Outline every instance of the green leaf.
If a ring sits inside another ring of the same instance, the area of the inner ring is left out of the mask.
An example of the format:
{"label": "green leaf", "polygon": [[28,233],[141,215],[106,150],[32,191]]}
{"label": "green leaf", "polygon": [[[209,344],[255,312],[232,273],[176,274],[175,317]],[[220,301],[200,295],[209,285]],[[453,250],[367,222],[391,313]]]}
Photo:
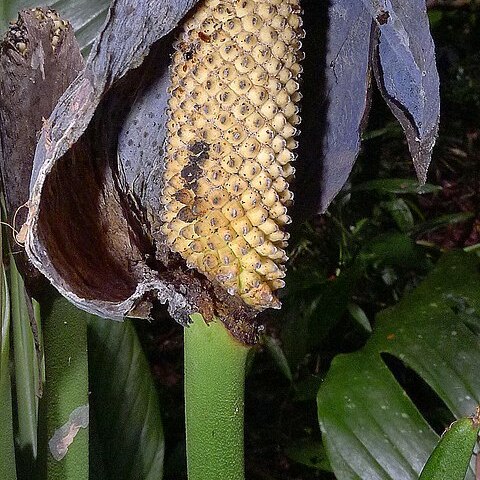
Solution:
{"label": "green leaf", "polygon": [[[326,280],[308,276],[308,272],[302,272],[306,279],[304,288],[295,289],[295,285],[301,283],[295,272],[287,278],[289,294],[285,299],[282,313],[284,322],[281,334],[282,346],[289,364],[293,369],[302,361],[307,353],[321,346],[330,332],[339,322],[347,311],[354,290],[358,282],[362,277],[365,267],[365,261],[375,256],[370,252],[366,252],[364,256],[350,266],[341,271],[339,275]],[[291,294],[290,283],[294,284],[294,295]]]}
{"label": "green leaf", "polygon": [[422,223],[415,226],[412,233],[416,235],[422,233],[455,224],[464,222],[470,220],[474,217],[474,213],[470,212],[460,212],[462,213],[447,214],[439,216],[431,220]]}
{"label": "green leaf", "polygon": [[353,289],[364,271],[360,261],[341,272],[340,276],[321,282],[312,281],[309,287],[302,290],[295,291],[295,295],[286,296],[283,312],[285,323],[281,337],[283,349],[290,366],[295,367],[309,351],[320,346],[334,326],[339,322],[346,311],[351,298]]}
{"label": "green leaf", "polygon": [[[9,337],[10,329],[10,308],[7,283],[3,263],[4,262],[0,262],[0,478],[3,480],[16,480],[16,472],[13,429],[12,406],[10,376],[10,341]],[[0,245],[2,245],[0,233]]]}
{"label": "green leaf", "polygon": [[321,442],[310,439],[305,439],[297,440],[291,445],[285,449],[286,455],[292,460],[303,465],[320,470],[332,472],[332,470],[328,460],[324,446]]}
{"label": "green leaf", "polygon": [[92,413],[102,449],[103,464],[109,475],[107,479],[124,480],[158,480],[162,479],[164,451],[164,436],[157,392],[145,357],[131,321],[117,322],[90,316],[88,328],[91,402]]}
{"label": "green leaf", "polygon": [[369,320],[363,309],[356,303],[351,302],[346,306],[349,312],[352,317],[366,332],[370,333],[372,332],[372,328]]}
{"label": "green leaf", "polygon": [[265,334],[262,338],[262,342],[271,356],[273,360],[278,368],[287,379],[291,382],[293,381],[293,376],[289,365],[285,355],[280,345],[279,340]]}
{"label": "green leaf", "polygon": [[324,283],[321,288],[317,287],[317,298],[314,311],[311,317],[309,326],[310,344],[310,348],[319,345],[320,341],[325,338],[333,326],[340,320],[347,309],[353,290],[363,271],[360,265],[354,263],[354,265],[342,271],[340,275]]}
{"label": "green leaf", "polygon": [[422,472],[419,480],[464,480],[473,452],[478,436],[480,428],[480,409],[477,409],[475,416],[458,420],[451,425],[443,435],[427,462]]}
{"label": "green leaf", "polygon": [[405,201],[401,198],[397,198],[389,201],[382,202],[381,205],[386,209],[402,232],[407,232],[411,230],[414,226],[414,219],[411,211],[409,207]]}
{"label": "green leaf", "polygon": [[399,480],[416,480],[422,468],[437,442],[438,437],[406,394],[380,356],[384,353],[394,356],[416,372],[436,393],[457,418],[472,414],[480,398],[480,377],[477,372],[480,361],[479,339],[465,323],[464,318],[452,305],[452,298],[462,298],[471,315],[480,311],[480,261],[476,256],[462,252],[455,252],[444,256],[424,282],[397,305],[377,315],[376,330],[361,350],[350,354],[336,356],[317,396],[319,420],[330,461],[338,479]]}
{"label": "green leaf", "polygon": [[386,233],[378,236],[371,241],[365,244],[359,254],[359,261],[368,264],[372,264],[377,266],[381,264],[398,267],[403,269],[414,268],[421,266],[427,266],[424,256],[421,249],[410,237],[403,233],[398,233]]}
{"label": "green leaf", "polygon": [[34,324],[38,335],[38,330],[36,322],[32,300],[28,298],[23,281],[16,267],[14,257],[10,253],[10,289],[13,332],[15,372],[15,383],[18,425],[18,431],[16,437],[17,445],[20,451],[22,470],[32,468],[37,457],[38,398],[40,397],[40,370],[39,359],[32,330]]}
{"label": "green leaf", "polygon": [[[93,41],[105,19],[110,4],[109,0],[59,0],[53,1],[51,0],[46,2],[47,6],[58,11],[63,18],[71,22],[83,53],[87,53],[93,42]],[[8,27],[8,22],[16,19],[17,12],[22,9],[35,7],[43,3],[36,0],[4,0],[0,4],[0,36]]]}
{"label": "green leaf", "polygon": [[376,191],[381,193],[400,194],[421,194],[438,192],[442,190],[442,187],[430,184],[421,185],[416,180],[398,178],[396,179],[380,179],[368,181],[356,186],[351,189],[351,192],[368,191]]}

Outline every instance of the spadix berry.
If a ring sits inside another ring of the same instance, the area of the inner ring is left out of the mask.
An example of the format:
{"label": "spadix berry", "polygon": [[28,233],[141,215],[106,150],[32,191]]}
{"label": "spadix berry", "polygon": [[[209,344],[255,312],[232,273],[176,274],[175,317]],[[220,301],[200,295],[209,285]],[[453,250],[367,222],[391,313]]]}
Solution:
{"label": "spadix berry", "polygon": [[162,204],[164,208],[162,232],[170,249],[180,254],[188,265],[195,268],[211,280],[219,282],[230,294],[239,296],[249,305],[259,310],[280,305],[273,292],[283,286],[286,234],[282,227],[290,222],[286,208],[293,197],[289,189],[288,181],[294,170],[290,163],[296,157],[292,152],[298,143],[292,138],[297,134],[299,90],[302,28],[299,0],[203,0],[184,23],[172,58],[167,147]]}

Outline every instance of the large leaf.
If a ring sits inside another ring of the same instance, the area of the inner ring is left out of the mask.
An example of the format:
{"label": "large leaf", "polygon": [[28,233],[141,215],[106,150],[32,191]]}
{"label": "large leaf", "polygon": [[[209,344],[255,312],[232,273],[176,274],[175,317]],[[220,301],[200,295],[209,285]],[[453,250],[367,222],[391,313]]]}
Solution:
{"label": "large leaf", "polygon": [[80,46],[83,52],[87,51],[91,45],[101,26],[106,16],[109,4],[109,0],[59,0],[43,2],[36,0],[3,0],[0,4],[0,35],[6,30],[9,21],[16,19],[17,12],[24,8],[35,7],[39,5],[46,5],[51,8],[57,10],[62,17],[70,21],[75,31]]}
{"label": "large leaf", "polygon": [[398,480],[416,479],[439,438],[401,387],[382,359],[382,354],[391,354],[416,372],[434,391],[457,418],[472,414],[480,400],[480,377],[477,372],[480,361],[480,342],[478,333],[480,318],[475,312],[480,311],[480,285],[479,260],[475,255],[456,252],[444,256],[430,275],[415,291],[408,295],[397,305],[378,314],[376,330],[363,349],[354,353],[336,357],[327,376],[318,393],[318,415],[332,467],[339,479]]}
{"label": "large leaf", "polygon": [[89,324],[89,344],[91,403],[93,417],[100,439],[103,464],[109,475],[108,479],[123,480],[158,480],[162,478],[164,450],[164,438],[158,397],[148,365],[132,323],[128,321],[122,323],[91,317]]}
{"label": "large leaf", "polygon": [[328,27],[327,50],[324,64],[326,89],[322,106],[325,119],[322,159],[323,163],[320,209],[324,211],[346,181],[359,152],[361,135],[369,109],[372,68],[378,86],[388,105],[401,124],[405,132],[419,180],[424,183],[438,129],[439,115],[439,82],[432,39],[430,35],[424,0],[412,0],[405,2],[398,0],[364,0],[360,1],[342,0],[332,0],[328,12],[329,23]]}

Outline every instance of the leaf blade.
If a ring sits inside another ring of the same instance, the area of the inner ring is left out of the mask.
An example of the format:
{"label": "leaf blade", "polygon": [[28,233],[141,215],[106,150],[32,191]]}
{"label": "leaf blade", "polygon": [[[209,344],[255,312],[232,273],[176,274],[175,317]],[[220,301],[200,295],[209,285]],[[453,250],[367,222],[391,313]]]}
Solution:
{"label": "leaf blade", "polygon": [[[466,326],[464,315],[453,308],[451,298],[461,298],[470,313],[480,309],[478,259],[461,251],[444,256],[430,275],[415,291],[408,295],[397,305],[377,315],[376,329],[362,350],[352,354],[337,356],[317,396],[320,423],[334,472],[342,478],[380,479],[385,480],[416,479],[436,443],[437,437],[386,367],[381,355],[387,353],[394,356],[418,374],[437,394],[457,418],[471,414],[480,398],[480,380],[475,367],[480,361],[477,336]],[[349,401],[357,406],[356,414],[352,416],[352,408],[348,408]],[[382,431],[376,431],[377,438],[371,435],[380,424]],[[374,426],[363,422],[368,417]],[[389,447],[396,444],[397,454]],[[403,467],[406,459],[409,469]],[[393,424],[396,430],[389,430]]]}
{"label": "leaf blade", "polygon": [[54,294],[41,304],[41,314],[44,324],[43,335],[45,354],[45,370],[48,381],[45,386],[44,400],[46,408],[46,429],[48,443],[47,462],[47,476],[53,480],[88,480],[88,415],[89,401],[88,364],[86,338],[86,314],[78,310],[64,298]]}
{"label": "leaf blade", "polygon": [[[373,480],[400,479],[416,479],[420,470],[428,457],[429,451],[436,443],[436,436],[403,391],[385,365],[359,353],[349,355],[339,355],[334,361],[317,398],[320,423],[331,464],[337,476],[343,479],[357,478]],[[414,444],[418,446],[415,456],[407,456]],[[389,421],[380,422],[381,415],[388,416]],[[364,383],[358,380],[365,379]]]}
{"label": "leaf blade", "polygon": [[28,459],[33,462],[37,457],[37,440],[39,372],[38,358],[30,320],[30,314],[33,314],[33,305],[30,313],[27,303],[31,299],[28,299],[23,280],[18,271],[12,254],[10,254],[10,286],[14,348],[15,380],[17,405],[18,425],[17,444],[28,456],[27,449],[32,457]]}
{"label": "leaf blade", "polygon": [[[148,480],[161,479],[163,470],[164,438],[158,395],[149,368],[131,321],[120,323],[97,318],[92,316],[89,321],[89,343],[91,394],[92,411],[103,447],[103,458],[105,466],[112,479],[126,479],[144,478]],[[112,440],[118,447],[113,451],[109,446]]]}
{"label": "leaf blade", "polygon": [[10,310],[8,288],[3,263],[2,261],[0,264],[0,307],[1,311],[0,324],[0,431],[0,478],[7,480],[16,480],[17,477],[16,472],[13,427],[12,406],[9,359],[10,359]]}

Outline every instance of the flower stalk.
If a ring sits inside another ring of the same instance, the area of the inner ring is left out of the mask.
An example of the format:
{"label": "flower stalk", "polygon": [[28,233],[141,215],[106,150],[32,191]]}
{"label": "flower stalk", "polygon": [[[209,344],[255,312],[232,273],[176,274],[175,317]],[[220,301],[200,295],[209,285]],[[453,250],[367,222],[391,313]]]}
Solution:
{"label": "flower stalk", "polygon": [[246,359],[251,347],[241,343],[232,336],[220,321],[216,320],[207,324],[200,314],[193,314],[191,323],[185,330],[185,401],[188,480],[244,480],[244,441],[243,437],[244,415],[244,388]]}

